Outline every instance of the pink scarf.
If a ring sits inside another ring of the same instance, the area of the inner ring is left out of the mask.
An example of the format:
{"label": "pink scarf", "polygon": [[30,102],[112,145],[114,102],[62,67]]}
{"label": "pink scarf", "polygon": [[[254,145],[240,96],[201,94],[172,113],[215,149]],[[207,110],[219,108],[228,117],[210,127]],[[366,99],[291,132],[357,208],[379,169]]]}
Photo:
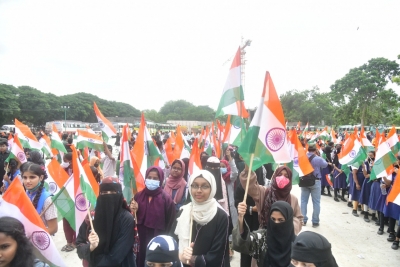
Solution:
{"label": "pink scarf", "polygon": [[182,160],[178,159],[177,159],[171,164],[171,168],[176,163],[180,163],[182,170],[181,175],[178,177],[174,177],[170,175],[169,176],[166,182],[166,184],[164,190],[166,193],[172,197],[173,190],[177,190],[173,200],[175,204],[180,203],[185,192],[186,184],[187,184],[185,180],[183,178],[185,171],[185,164]]}

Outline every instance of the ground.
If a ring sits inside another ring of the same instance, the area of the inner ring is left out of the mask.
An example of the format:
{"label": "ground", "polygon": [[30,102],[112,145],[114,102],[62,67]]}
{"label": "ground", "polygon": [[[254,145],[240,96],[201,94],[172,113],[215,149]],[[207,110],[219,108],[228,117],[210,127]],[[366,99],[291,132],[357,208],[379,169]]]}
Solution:
{"label": "ground", "polygon": [[[400,249],[396,251],[391,249],[391,242],[387,242],[388,233],[386,233],[387,225],[383,235],[377,235],[378,228],[372,221],[369,223],[364,222],[363,217],[356,217],[351,214],[351,208],[347,207],[346,202],[335,202],[332,197],[322,196],[321,205],[320,226],[317,228],[312,228],[310,219],[307,226],[303,227],[303,231],[314,231],[321,234],[327,238],[332,245],[332,250],[339,267],[361,266],[359,267],[396,267],[400,266]],[[77,256],[76,250],[69,252],[60,252],[67,266],[82,266],[81,262]],[[62,222],[60,222],[58,232],[54,237],[57,247],[60,251],[65,242],[62,227]],[[231,262],[231,267],[239,267],[239,253],[236,252]],[[300,199],[300,190],[298,186],[293,186],[292,192]],[[309,218],[312,211],[312,204],[310,199],[308,207]]]}

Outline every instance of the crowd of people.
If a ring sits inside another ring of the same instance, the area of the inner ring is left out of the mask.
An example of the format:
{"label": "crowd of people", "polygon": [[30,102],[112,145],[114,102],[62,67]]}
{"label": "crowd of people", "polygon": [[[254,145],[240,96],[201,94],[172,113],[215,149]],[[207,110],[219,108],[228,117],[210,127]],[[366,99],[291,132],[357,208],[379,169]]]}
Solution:
{"label": "crowd of people", "polygon": [[[367,223],[370,217],[379,226],[378,235],[383,233],[384,225],[388,223],[389,241],[393,242],[392,248],[397,249],[399,244],[400,228],[395,232],[395,223],[400,214],[400,209],[393,203],[386,204],[384,190],[389,190],[395,177],[395,173],[390,177],[382,177],[368,184],[370,171],[374,161],[374,151],[370,152],[367,161],[358,169],[352,170],[348,178],[342,169],[337,157],[342,147],[338,144],[320,142],[321,150],[314,145],[308,145],[307,155],[314,170],[315,184],[301,188],[301,200],[292,194],[292,170],[285,165],[274,168],[272,164],[266,164],[255,170],[250,170],[234,146],[228,146],[220,159],[204,152],[200,155],[201,169],[189,175],[188,158],[176,159],[170,164],[166,162],[163,167],[153,165],[147,169],[145,175],[145,188],[130,199],[125,199],[117,176],[119,156],[113,156],[113,147],[104,143],[104,153],[92,153],[89,164],[100,189],[97,203],[92,212],[75,232],[67,220],[63,218],[63,228],[67,244],[61,250],[67,252],[76,251],[84,266],[229,266],[235,250],[240,254],[240,266],[338,266],[331,252],[332,245],[323,236],[309,231],[301,232],[308,220],[307,204],[311,195],[313,210],[310,218],[313,227],[319,227],[321,196],[330,196],[333,188],[333,201],[347,201],[353,209],[353,215],[357,217],[360,207]],[[20,165],[16,160],[3,164],[9,153],[7,139],[0,139],[0,163],[6,167],[0,174],[3,179],[2,192],[6,191],[10,183],[16,178],[21,180],[32,203],[51,234],[58,232],[57,211],[44,184],[47,175],[45,159],[38,151],[26,151],[28,162]],[[62,135],[67,152],[63,156],[61,165],[69,176],[73,173],[72,149],[73,141],[72,136]],[[5,239],[18,239],[10,228],[0,228],[0,257]],[[168,136],[162,133],[152,135],[165,159],[164,145]],[[26,258],[28,265],[15,265],[17,258],[8,257],[9,266],[33,266],[34,256]],[[23,226],[15,224],[15,231],[23,237]],[[137,134],[133,131],[130,146],[134,147]],[[334,176],[332,185],[326,180],[326,173]],[[247,199],[243,200],[247,181],[249,183]],[[117,148],[121,144],[118,135],[114,143]],[[23,249],[29,250],[31,246],[22,244]],[[193,137],[189,135],[188,140],[190,145]]]}

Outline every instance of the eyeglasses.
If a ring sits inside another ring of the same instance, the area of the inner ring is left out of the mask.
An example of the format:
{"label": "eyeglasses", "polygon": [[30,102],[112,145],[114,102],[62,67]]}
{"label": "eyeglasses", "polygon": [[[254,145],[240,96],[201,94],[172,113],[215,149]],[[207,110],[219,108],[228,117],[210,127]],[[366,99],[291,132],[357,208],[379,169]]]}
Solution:
{"label": "eyeglasses", "polygon": [[181,169],[183,168],[172,167],[172,170],[179,171],[183,170]]}
{"label": "eyeglasses", "polygon": [[164,263],[160,263],[146,262],[146,265],[149,267],[170,267],[174,264],[172,262]]}
{"label": "eyeglasses", "polygon": [[209,187],[211,186],[205,185],[200,186],[193,184],[192,183],[191,188],[194,190],[198,190],[200,187],[201,191],[205,191],[211,188]]}

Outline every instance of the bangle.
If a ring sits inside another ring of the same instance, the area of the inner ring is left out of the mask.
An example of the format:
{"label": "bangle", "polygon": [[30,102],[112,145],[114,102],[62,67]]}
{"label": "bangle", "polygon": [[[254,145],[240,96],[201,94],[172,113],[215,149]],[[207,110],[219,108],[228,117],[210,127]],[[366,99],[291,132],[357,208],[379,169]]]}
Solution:
{"label": "bangle", "polygon": [[252,215],[252,206],[249,206],[249,214]]}

